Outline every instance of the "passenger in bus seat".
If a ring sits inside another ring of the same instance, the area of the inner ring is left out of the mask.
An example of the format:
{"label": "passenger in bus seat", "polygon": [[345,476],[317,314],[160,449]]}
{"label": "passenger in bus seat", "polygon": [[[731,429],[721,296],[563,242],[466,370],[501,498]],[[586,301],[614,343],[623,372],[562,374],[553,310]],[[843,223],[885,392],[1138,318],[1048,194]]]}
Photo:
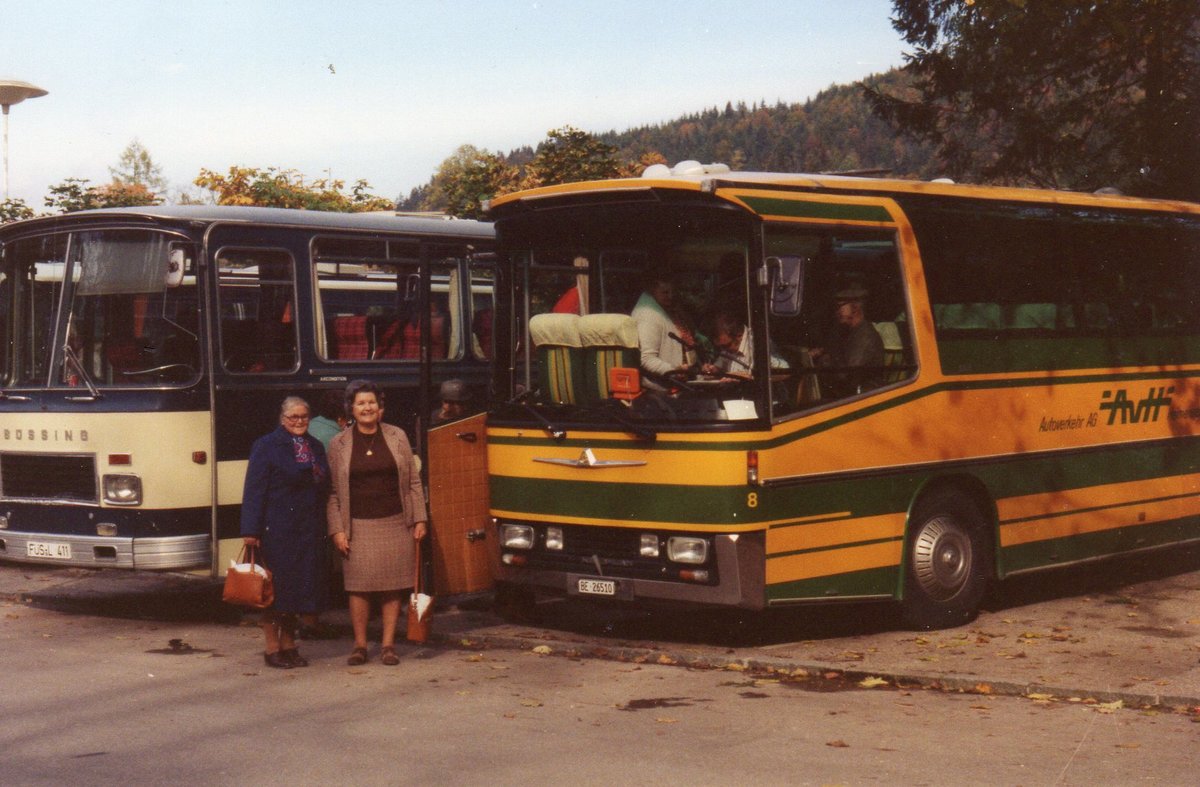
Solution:
{"label": "passenger in bus seat", "polygon": [[423,486],[408,438],[401,428],[382,422],[384,398],[376,385],[366,380],[355,380],[347,386],[343,403],[353,426],[333,437],[329,452],[332,484],[327,511],[328,528],[334,545],[343,558],[343,575],[354,636],[354,647],[346,662],[353,667],[368,661],[367,638],[371,594],[379,595],[382,619],[381,662],[387,666],[400,663],[393,645],[402,601],[413,588],[419,541],[426,535],[427,517]]}
{"label": "passenger in bus seat", "polygon": [[325,527],[324,512],[331,471],[321,442],[307,433],[311,409],[303,399],[291,395],[282,401],[278,428],[253,443],[246,472],[241,511],[241,534],[246,545],[261,547],[262,562],[273,572],[275,605],[263,611],[260,622],[265,638],[264,661],[270,667],[284,669],[308,666],[295,644],[299,616],[320,613],[324,604]]}
{"label": "passenger in bus seat", "polygon": [[835,295],[835,310],[837,330],[829,347],[814,347],[809,351],[813,361],[837,371],[821,378],[830,380],[835,396],[848,396],[880,385],[885,356],[883,340],[871,322],[866,320],[864,305],[869,292],[860,285],[854,284],[837,291]]}
{"label": "passenger in bus seat", "polygon": [[[694,334],[676,312],[674,285],[670,277],[662,274],[654,274],[647,281],[647,285],[631,313],[638,326],[638,331],[641,366],[644,370],[660,377],[686,377],[696,360]],[[648,387],[664,390],[666,386],[652,380],[646,380]]]}

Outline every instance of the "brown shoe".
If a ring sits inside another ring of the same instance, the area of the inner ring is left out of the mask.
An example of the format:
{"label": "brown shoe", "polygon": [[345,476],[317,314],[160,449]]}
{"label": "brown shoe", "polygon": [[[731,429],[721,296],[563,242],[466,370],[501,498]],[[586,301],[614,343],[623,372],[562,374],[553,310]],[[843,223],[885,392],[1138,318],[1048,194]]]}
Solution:
{"label": "brown shoe", "polygon": [[290,659],[287,658],[281,650],[276,652],[266,653],[263,654],[265,663],[272,668],[285,669],[290,669],[294,666]]}
{"label": "brown shoe", "polygon": [[347,660],[347,664],[350,666],[360,666],[366,663],[369,657],[367,649],[364,647],[355,647]]}
{"label": "brown shoe", "polygon": [[385,665],[392,666],[398,665],[400,661],[393,646],[384,646],[381,651],[381,663]]}

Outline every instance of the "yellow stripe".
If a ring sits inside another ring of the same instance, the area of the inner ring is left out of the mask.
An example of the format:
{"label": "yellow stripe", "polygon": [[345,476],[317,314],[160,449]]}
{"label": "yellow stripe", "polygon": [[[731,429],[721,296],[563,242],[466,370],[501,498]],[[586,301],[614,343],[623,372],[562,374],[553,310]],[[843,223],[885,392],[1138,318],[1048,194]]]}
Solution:
{"label": "yellow stripe", "polygon": [[766,564],[766,579],[767,585],[899,565],[902,552],[902,542],[896,542],[862,545],[823,552],[768,558]]}
{"label": "yellow stripe", "polygon": [[895,539],[903,537],[906,518],[905,514],[899,513],[854,519],[847,519],[809,524],[793,527],[777,527],[767,531],[766,550],[768,555],[804,550],[826,548],[840,544]]}
{"label": "yellow stripe", "polygon": [[[1200,474],[1181,478],[1176,477],[1115,484],[1026,496],[998,501],[997,507],[1001,521],[1027,518],[1054,511],[1080,511],[1073,514],[1002,524],[1000,530],[1001,545],[1006,547],[1045,540],[1200,515]],[[1191,491],[1191,496],[1152,502],[1128,502],[1176,496],[1185,490]]]}
{"label": "yellow stripe", "polygon": [[581,448],[544,445],[531,447],[488,444],[489,475],[531,479],[543,479],[578,482],[663,484],[685,486],[733,486],[746,484],[747,474],[746,460],[743,454],[711,453],[691,451],[674,452],[647,448],[622,450],[605,447],[593,449],[597,459],[639,461],[647,464],[627,467],[584,468],[546,463],[534,460],[548,458],[575,461],[580,458]]}

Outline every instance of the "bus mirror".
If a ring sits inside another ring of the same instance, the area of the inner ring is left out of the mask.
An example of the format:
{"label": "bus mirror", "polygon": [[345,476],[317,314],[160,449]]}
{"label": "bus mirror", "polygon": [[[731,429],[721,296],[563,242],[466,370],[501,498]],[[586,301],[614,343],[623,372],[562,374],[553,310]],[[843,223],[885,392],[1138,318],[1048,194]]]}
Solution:
{"label": "bus mirror", "polygon": [[165,285],[168,289],[180,286],[183,282],[187,265],[186,255],[184,249],[180,248],[174,248],[169,251],[165,280]]}
{"label": "bus mirror", "polygon": [[798,256],[767,257],[765,269],[769,280],[771,313],[777,316],[794,316],[799,314],[802,301],[804,274],[807,258]]}

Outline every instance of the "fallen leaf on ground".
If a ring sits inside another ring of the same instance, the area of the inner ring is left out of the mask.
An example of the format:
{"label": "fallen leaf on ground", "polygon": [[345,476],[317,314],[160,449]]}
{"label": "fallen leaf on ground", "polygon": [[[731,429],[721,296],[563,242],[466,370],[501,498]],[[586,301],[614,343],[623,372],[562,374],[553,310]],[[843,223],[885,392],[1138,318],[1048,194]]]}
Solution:
{"label": "fallen leaf on ground", "polygon": [[826,743],[827,746],[837,748],[848,748],[850,745],[841,740],[837,739]]}
{"label": "fallen leaf on ground", "polygon": [[881,686],[888,685],[888,681],[882,678],[871,676],[859,681],[858,686],[865,688],[871,688]]}
{"label": "fallen leaf on ground", "polygon": [[548,646],[544,645],[533,647],[531,651],[532,652],[539,655],[548,655],[552,653],[552,649]]}
{"label": "fallen leaf on ground", "polygon": [[667,717],[656,717],[655,721],[658,723],[667,724],[671,724],[678,723],[678,720],[673,718]]}

